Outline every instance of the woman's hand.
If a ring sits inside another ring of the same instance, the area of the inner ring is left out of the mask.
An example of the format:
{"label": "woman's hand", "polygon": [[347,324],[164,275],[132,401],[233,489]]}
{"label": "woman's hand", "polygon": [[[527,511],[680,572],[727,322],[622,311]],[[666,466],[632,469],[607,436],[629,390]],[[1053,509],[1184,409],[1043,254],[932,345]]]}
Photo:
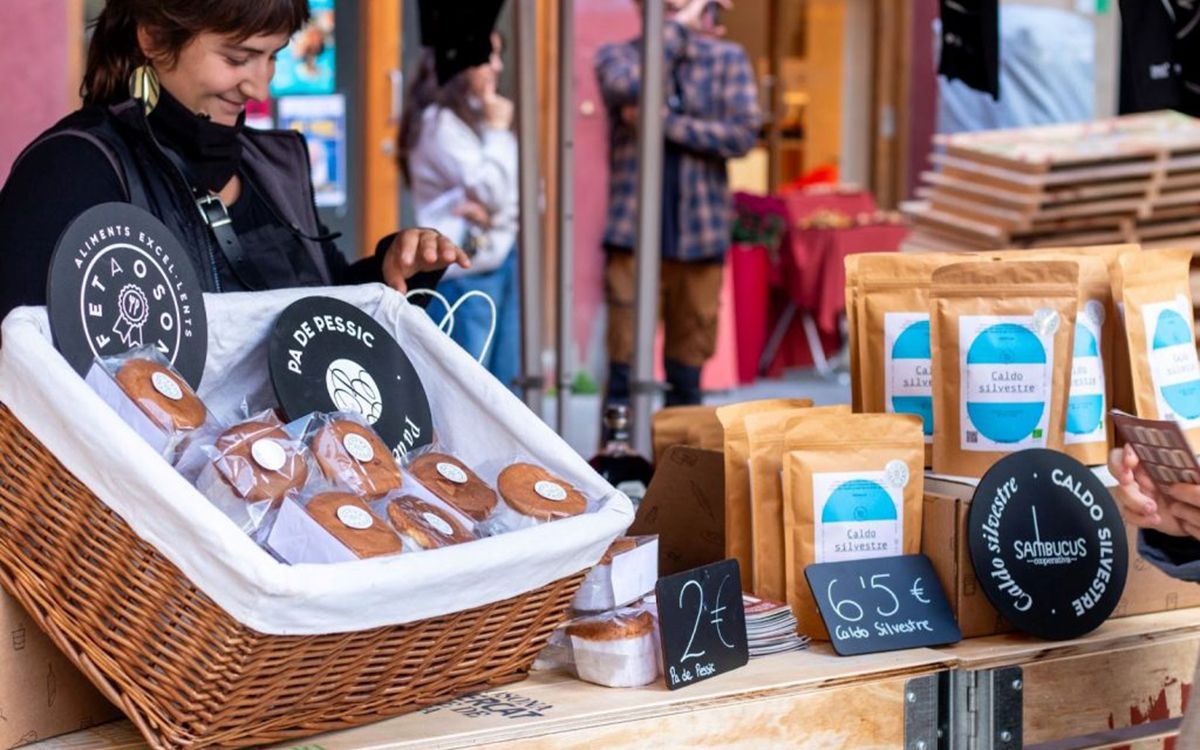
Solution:
{"label": "woman's hand", "polygon": [[492,224],[491,213],[485,206],[477,201],[468,199],[457,206],[454,210],[454,215],[462,217],[485,230],[490,229]]}
{"label": "woman's hand", "polygon": [[[1138,457],[1130,446],[1112,450],[1108,467],[1118,484],[1113,493],[1126,519],[1139,528],[1153,529],[1172,536],[1195,536],[1200,539],[1200,516],[1196,516],[1196,524],[1181,522],[1178,516],[1178,507],[1184,504],[1180,499],[1174,497],[1176,488],[1187,489],[1188,496],[1193,495],[1200,501],[1200,488],[1192,485],[1174,485],[1171,489],[1171,495],[1165,496],[1159,493],[1144,469],[1140,467]],[[1200,502],[1185,511],[1190,518],[1193,513],[1200,514]]]}
{"label": "woman's hand", "polygon": [[383,262],[383,278],[387,285],[403,293],[408,291],[408,279],[419,273],[440,270],[454,264],[469,269],[471,261],[464,251],[447,238],[435,230],[422,228],[411,228],[400,231],[386,252]]}
{"label": "woman's hand", "polygon": [[499,130],[511,130],[514,117],[514,105],[512,101],[502,96],[493,89],[485,94],[482,99],[484,120],[488,127]]}

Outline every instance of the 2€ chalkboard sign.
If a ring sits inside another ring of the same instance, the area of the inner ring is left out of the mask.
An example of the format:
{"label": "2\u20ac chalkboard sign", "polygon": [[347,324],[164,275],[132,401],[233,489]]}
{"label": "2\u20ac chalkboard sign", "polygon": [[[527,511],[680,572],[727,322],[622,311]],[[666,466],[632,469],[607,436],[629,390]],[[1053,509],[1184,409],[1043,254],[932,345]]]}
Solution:
{"label": "2\u20ac chalkboard sign", "polygon": [[744,666],[749,658],[746,625],[738,562],[732,558],[658,579],[656,595],[663,660],[663,669],[667,687],[674,690]]}
{"label": "2\u20ac chalkboard sign", "polygon": [[903,555],[808,565],[805,573],[836,652],[842,656],[955,643],[961,639],[961,633],[928,557],[924,555]]}

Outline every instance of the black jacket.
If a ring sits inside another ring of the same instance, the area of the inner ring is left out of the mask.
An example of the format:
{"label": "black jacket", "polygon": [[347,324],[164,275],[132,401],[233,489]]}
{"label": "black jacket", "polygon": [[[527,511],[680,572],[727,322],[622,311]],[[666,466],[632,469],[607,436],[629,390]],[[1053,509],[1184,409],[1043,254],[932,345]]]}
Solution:
{"label": "black jacket", "polygon": [[[110,107],[88,106],[68,116],[40,136],[18,158],[0,194],[0,319],[18,305],[45,304],[47,271],[57,239],[72,220],[89,207],[108,201],[125,201],[146,209],[162,221],[188,251],[205,292],[253,289],[226,261],[199,212],[184,174],[154,139],[139,102],[129,100]],[[394,235],[380,239],[375,255],[350,265],[319,221],[313,197],[307,150],[303,137],[294,131],[259,131],[247,128],[242,132],[242,157],[239,174],[262,195],[281,226],[288,229],[296,241],[287,244],[288,260],[306,284],[343,284],[382,281],[382,258]],[[433,286],[440,277],[440,271],[409,280],[412,288]],[[290,285],[294,279],[281,279],[263,272],[266,288]]]}

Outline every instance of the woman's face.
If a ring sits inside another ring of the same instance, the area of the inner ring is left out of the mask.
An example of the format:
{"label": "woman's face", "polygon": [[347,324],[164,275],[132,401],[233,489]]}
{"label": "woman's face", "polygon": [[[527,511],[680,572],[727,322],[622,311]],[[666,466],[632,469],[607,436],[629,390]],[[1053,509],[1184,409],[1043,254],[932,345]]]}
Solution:
{"label": "woman's face", "polygon": [[488,62],[468,69],[467,73],[470,91],[475,97],[484,98],[496,90],[500,76],[504,68],[502,60],[502,40],[498,34],[494,33],[491,36],[492,51]]}
{"label": "woman's face", "polygon": [[256,35],[243,39],[204,31],[183,47],[173,65],[169,65],[154,54],[148,44],[149,39],[139,28],[139,38],[154,66],[163,87],[191,111],[209,116],[214,123],[233,126],[249,100],[267,99],[270,81],[274,74],[276,54],[287,44],[289,37],[286,33]]}

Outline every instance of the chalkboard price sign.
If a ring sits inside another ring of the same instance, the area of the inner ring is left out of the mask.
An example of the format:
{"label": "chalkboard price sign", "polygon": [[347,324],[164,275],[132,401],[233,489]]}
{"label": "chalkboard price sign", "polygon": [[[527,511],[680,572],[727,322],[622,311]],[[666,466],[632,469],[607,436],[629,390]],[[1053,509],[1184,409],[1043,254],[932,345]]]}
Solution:
{"label": "chalkboard price sign", "polygon": [[953,643],[961,640],[961,634],[929,559],[923,555],[907,555],[808,565],[805,572],[835,650],[839,655],[852,655]]}
{"label": "chalkboard price sign", "polygon": [[663,659],[663,668],[668,688],[674,690],[744,666],[749,659],[744,607],[741,588],[739,567],[736,560],[729,559],[658,579],[656,594]]}

